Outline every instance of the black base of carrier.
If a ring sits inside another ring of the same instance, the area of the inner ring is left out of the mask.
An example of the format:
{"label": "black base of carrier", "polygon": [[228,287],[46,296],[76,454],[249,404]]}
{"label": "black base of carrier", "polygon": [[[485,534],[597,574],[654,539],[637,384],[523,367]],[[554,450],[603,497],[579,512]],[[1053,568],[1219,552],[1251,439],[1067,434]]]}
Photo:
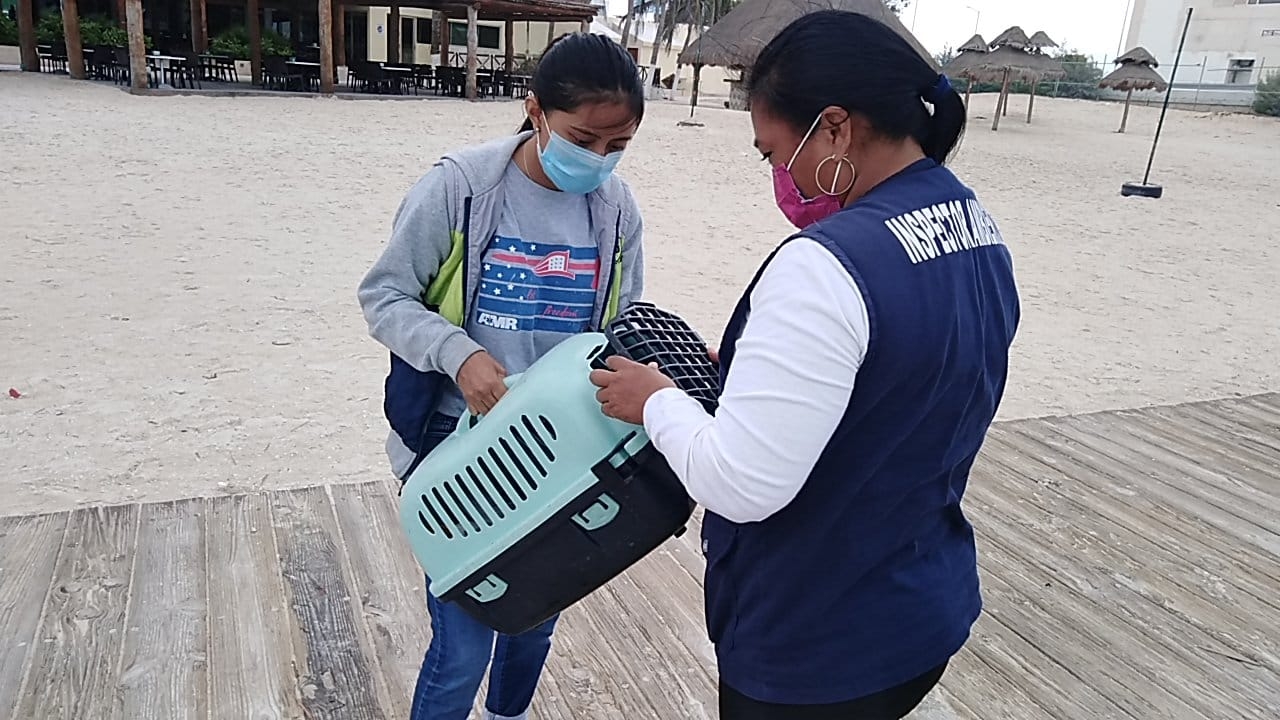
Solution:
{"label": "black base of carrier", "polygon": [[682,534],[695,506],[661,454],[650,443],[616,470],[605,460],[592,469],[599,481],[541,526],[442,596],[443,601],[456,603],[477,620],[504,634],[518,634],[536,627],[607,583],[668,539]]}

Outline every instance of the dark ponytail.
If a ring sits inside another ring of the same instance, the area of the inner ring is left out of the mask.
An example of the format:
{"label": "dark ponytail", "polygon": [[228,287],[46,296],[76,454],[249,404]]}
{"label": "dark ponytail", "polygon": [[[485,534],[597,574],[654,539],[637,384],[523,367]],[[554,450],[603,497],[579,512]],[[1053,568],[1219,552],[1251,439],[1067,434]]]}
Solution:
{"label": "dark ponytail", "polygon": [[761,104],[803,134],[826,107],[835,106],[865,117],[877,133],[894,140],[914,138],[928,157],[944,164],[958,145],[968,117],[962,98],[911,42],[885,24],[864,15],[841,11],[822,11],[805,15],[785,28],[760,53],[747,80],[750,102]]}
{"label": "dark ponytail", "polygon": [[[543,112],[564,111],[572,112],[584,104],[603,102],[621,102],[628,105],[637,123],[644,118],[644,88],[637,66],[628,51],[616,42],[603,35],[579,32],[562,36],[552,41],[543,54],[532,78],[530,89]],[[532,120],[526,118],[520,132],[533,130]]]}

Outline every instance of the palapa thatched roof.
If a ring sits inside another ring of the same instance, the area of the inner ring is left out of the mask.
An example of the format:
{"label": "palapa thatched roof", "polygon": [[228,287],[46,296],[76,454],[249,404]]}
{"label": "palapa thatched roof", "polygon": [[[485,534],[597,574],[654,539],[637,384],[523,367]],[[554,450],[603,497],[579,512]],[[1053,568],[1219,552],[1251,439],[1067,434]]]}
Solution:
{"label": "palapa thatched roof", "polygon": [[971,72],[981,64],[982,60],[988,52],[985,47],[981,50],[968,49],[961,52],[949,61],[942,69],[947,76],[953,78],[967,78],[972,79]]}
{"label": "palapa thatched roof", "polygon": [[824,10],[840,10],[860,13],[882,22],[907,39],[920,54],[936,67],[936,60],[907,29],[893,12],[888,9],[881,0],[745,0],[680,53],[678,62],[686,65],[749,68],[766,45],[787,26],[804,15]]}
{"label": "palapa thatched roof", "polygon": [[976,34],[957,49],[960,53],[969,52],[978,52],[985,53],[990,49],[988,44],[980,34]]}
{"label": "palapa thatched roof", "polygon": [[1010,71],[1011,78],[1015,80],[1033,80],[1065,76],[1065,70],[1059,62],[1045,55],[1030,52],[1011,46],[1005,45],[985,54],[972,53],[972,62],[965,70],[965,76],[980,82],[998,82],[1003,80],[1006,70]]}
{"label": "palapa thatched roof", "polygon": [[1156,90],[1162,92],[1169,86],[1162,76],[1149,66],[1143,63],[1129,62],[1123,64],[1099,82],[1099,87],[1121,91],[1138,90]]}
{"label": "palapa thatched roof", "polygon": [[1136,47],[1118,58],[1114,61],[1116,65],[1129,64],[1137,64],[1146,65],[1155,68],[1159,67],[1159,63],[1153,55],[1143,47]]}
{"label": "palapa thatched roof", "polygon": [[1014,26],[1005,31],[991,42],[990,47],[994,49],[1007,46],[1020,49],[1024,49],[1030,46],[1031,42],[1025,32],[1019,26]]}
{"label": "palapa thatched roof", "polygon": [[1038,48],[1056,48],[1059,46],[1043,31],[1038,31],[1029,39],[1028,43],[1031,47]]}

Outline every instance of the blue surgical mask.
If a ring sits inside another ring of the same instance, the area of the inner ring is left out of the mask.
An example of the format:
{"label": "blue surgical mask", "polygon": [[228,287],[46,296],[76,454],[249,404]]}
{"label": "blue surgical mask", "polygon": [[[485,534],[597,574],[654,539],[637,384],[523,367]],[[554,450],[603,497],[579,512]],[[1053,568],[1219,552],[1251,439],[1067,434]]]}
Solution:
{"label": "blue surgical mask", "polygon": [[622,157],[622,150],[602,156],[588,149],[569,142],[548,128],[549,140],[544,148],[541,141],[541,132],[535,129],[535,134],[539,158],[544,171],[553,184],[563,192],[577,194],[588,194],[599,188],[611,175]]}

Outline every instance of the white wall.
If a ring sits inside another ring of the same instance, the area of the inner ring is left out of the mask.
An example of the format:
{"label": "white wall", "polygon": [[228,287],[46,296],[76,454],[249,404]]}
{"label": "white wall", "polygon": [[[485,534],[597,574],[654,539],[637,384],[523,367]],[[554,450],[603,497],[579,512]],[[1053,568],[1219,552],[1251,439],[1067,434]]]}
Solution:
{"label": "white wall", "polygon": [[[539,54],[547,45],[549,29],[554,33],[551,37],[576,31],[581,27],[579,22],[548,23],[544,22],[515,22],[512,42],[515,55],[519,57]],[[368,55],[370,61],[387,61],[387,26],[390,10],[386,7],[368,7]],[[505,35],[505,21],[481,21],[479,25],[497,27],[501,35],[498,49],[481,48],[480,53],[504,58],[507,39]],[[431,38],[417,37],[415,61],[421,64],[438,64],[438,57],[431,56]],[[413,8],[402,8],[400,12],[402,18],[431,18],[431,11]],[[452,52],[465,52],[465,46],[450,46]],[[466,22],[453,19],[451,23]]]}
{"label": "white wall", "polygon": [[1245,0],[1135,0],[1127,47],[1143,46],[1153,53],[1161,63],[1159,70],[1166,79],[1170,77],[1188,8],[1195,8],[1176,82],[1212,85],[1227,83],[1231,61],[1237,59],[1254,59],[1255,70],[1249,84],[1257,81],[1265,66],[1273,72],[1280,64],[1280,4],[1248,5]]}

